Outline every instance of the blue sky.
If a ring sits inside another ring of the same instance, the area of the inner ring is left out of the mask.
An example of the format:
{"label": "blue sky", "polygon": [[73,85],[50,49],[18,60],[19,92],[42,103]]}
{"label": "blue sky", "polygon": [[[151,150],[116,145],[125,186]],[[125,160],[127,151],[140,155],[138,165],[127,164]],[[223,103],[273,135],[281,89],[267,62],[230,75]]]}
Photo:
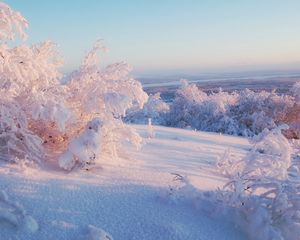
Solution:
{"label": "blue sky", "polygon": [[103,38],[110,51],[102,56],[103,63],[107,63],[124,60],[133,66],[136,73],[184,72],[189,73],[216,71],[287,69],[300,69],[300,0],[293,0],[205,0],[70,0],[54,0],[48,1],[26,0],[6,0],[5,2],[25,16],[30,23],[28,43],[34,43],[50,39],[57,43],[60,51],[65,60],[65,72],[79,65],[82,58],[92,45],[96,39]]}

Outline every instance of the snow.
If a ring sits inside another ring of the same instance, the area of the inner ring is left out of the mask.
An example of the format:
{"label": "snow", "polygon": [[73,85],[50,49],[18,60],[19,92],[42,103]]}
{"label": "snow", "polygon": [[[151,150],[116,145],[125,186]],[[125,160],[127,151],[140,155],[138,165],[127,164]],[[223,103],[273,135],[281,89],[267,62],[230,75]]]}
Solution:
{"label": "snow", "polygon": [[213,205],[203,202],[197,208],[188,202],[169,196],[170,189],[177,185],[174,179],[174,173],[188,177],[192,186],[200,192],[216,189],[224,184],[224,178],[215,174],[214,170],[216,162],[230,149],[230,157],[238,159],[246,155],[250,147],[249,142],[243,138],[186,130],[153,126],[154,138],[149,138],[147,125],[133,125],[140,134],[145,142],[140,152],[130,146],[121,154],[122,158],[117,166],[114,159],[108,159],[99,166],[88,171],[78,170],[68,173],[49,165],[38,168],[29,167],[4,163],[0,164],[0,189],[6,192],[9,201],[19,201],[26,211],[28,229],[7,224],[8,220],[0,221],[0,239],[123,239],[194,239],[221,240],[247,239],[244,233],[230,220],[230,216],[216,213]]}
{"label": "snow", "polygon": [[[292,86],[291,95],[262,91],[257,93],[249,90],[228,93],[221,90],[217,93],[208,94],[184,80],[171,105],[164,103],[158,94],[149,97],[144,91],[141,84],[129,75],[131,68],[125,61],[103,67],[98,64],[97,50],[105,50],[100,39],[85,58],[81,66],[63,79],[59,69],[63,65],[54,43],[48,41],[30,46],[10,42],[18,36],[24,40],[28,24],[27,20],[4,3],[0,3],[0,64],[0,239],[107,239],[248,239],[262,240],[271,239],[282,239],[296,240],[300,233],[300,219],[299,142],[286,139],[300,137],[299,118],[299,83]],[[155,124],[253,137],[250,143],[244,138],[154,126]],[[148,126],[123,124],[126,119],[131,123],[148,123]]]}
{"label": "snow", "polygon": [[92,225],[89,225],[88,227],[88,231],[87,240],[113,240],[113,238],[107,233],[103,230],[96,227]]}
{"label": "snow", "polygon": [[27,232],[31,233],[35,233],[38,229],[38,225],[35,219],[28,215],[21,205],[17,202],[10,200],[6,193],[7,192],[1,191],[0,194],[0,222],[3,222],[11,226],[11,227],[20,228]]}
{"label": "snow", "polygon": [[67,170],[71,170],[75,165],[76,161],[80,162],[82,166],[92,164],[100,148],[101,144],[101,136],[100,134],[103,124],[101,120],[95,117],[88,125],[87,129],[78,137],[73,140],[70,144],[67,151],[59,158],[59,166],[63,169]]}

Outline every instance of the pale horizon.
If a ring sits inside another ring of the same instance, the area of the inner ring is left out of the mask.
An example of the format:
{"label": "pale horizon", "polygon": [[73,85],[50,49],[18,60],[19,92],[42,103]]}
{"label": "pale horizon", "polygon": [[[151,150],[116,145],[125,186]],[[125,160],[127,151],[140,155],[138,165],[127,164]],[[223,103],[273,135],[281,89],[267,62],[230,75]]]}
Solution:
{"label": "pale horizon", "polygon": [[23,1],[7,0],[5,2],[24,15],[29,22],[28,37],[27,42],[31,44],[47,40],[52,40],[58,44],[58,49],[65,61],[64,72],[68,72],[76,68],[81,62],[83,57],[98,38],[103,39],[109,51],[101,56],[104,64],[121,61],[125,61],[132,66],[134,75],[163,75],[167,73],[174,74],[195,74],[209,72],[269,71],[300,71],[300,16],[298,12],[300,1],[273,1],[269,0],[245,2],[225,1],[160,1],[142,2],[134,0],[130,1],[98,1],[94,0],[86,1],[46,1],[40,2],[32,0]]}

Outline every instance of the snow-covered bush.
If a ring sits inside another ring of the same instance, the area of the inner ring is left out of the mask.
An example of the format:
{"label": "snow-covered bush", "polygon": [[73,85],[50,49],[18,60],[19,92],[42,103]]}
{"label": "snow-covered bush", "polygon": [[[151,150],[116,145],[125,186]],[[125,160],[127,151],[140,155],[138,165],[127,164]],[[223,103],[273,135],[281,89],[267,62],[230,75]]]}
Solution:
{"label": "snow-covered bush", "polygon": [[192,127],[190,128],[206,131],[222,132],[232,134],[237,134],[235,128],[234,130],[233,121],[227,114],[231,105],[235,103],[237,97],[235,93],[230,94],[225,92],[224,93],[221,89],[218,93],[214,93],[210,95],[207,94],[200,89],[199,90],[195,84],[188,84],[187,81],[183,81],[180,89],[176,93],[175,99],[170,108],[170,111],[168,117],[168,125],[178,127]]}
{"label": "snow-covered bush", "polygon": [[171,126],[183,128],[191,126],[192,128],[192,120],[197,119],[198,113],[198,107],[207,97],[206,93],[202,92],[195,84],[190,84],[185,80],[181,80],[181,87],[177,90],[175,98],[173,102],[170,107],[170,112],[168,116],[168,122],[167,124]]}
{"label": "snow-covered bush", "polygon": [[166,125],[166,116],[169,110],[169,105],[162,100],[160,96],[160,93],[157,93],[153,95],[149,95],[148,101],[144,104],[144,106],[141,110],[137,110],[136,108],[129,109],[129,110],[126,115],[125,120],[127,122],[141,124],[146,124],[148,123],[148,119],[151,119],[152,123],[156,125]]}
{"label": "snow-covered bush", "polygon": [[[29,47],[23,44],[19,46],[11,48],[5,41],[14,39],[17,34],[22,38],[26,37],[24,30],[28,25],[27,21],[17,12],[13,11],[10,7],[1,2],[0,7],[1,21],[0,30],[1,34],[0,55],[0,78],[1,114],[0,118],[1,130],[0,136],[1,140],[1,159],[12,161],[17,161],[23,158],[29,158],[36,161],[43,157],[40,135],[37,131],[39,127],[46,128],[47,123],[55,121],[63,125],[65,121],[60,121],[66,115],[60,113],[66,111],[62,94],[64,90],[60,85],[58,79],[60,75],[56,68],[61,65],[54,50],[54,44],[47,42]],[[44,126],[35,123],[43,121]]]}
{"label": "snow-covered bush", "polygon": [[[222,190],[219,191],[218,197],[218,201],[222,203],[225,208],[232,208],[235,214],[237,224],[247,231],[251,239],[297,239],[300,233],[300,185],[296,178],[289,178],[289,170],[292,165],[292,152],[288,141],[280,132],[288,126],[282,126],[270,131],[266,130],[258,136],[252,150],[242,161],[228,161],[228,158],[223,164],[219,162],[216,166],[221,167],[221,173],[225,173],[229,180]],[[231,171],[224,171],[224,168],[229,168]],[[297,177],[299,180],[299,172]]]}
{"label": "snow-covered bush", "polygon": [[37,136],[29,129],[28,122],[25,112],[21,108],[18,103],[8,98],[8,99],[2,96],[0,98],[0,160],[4,161],[17,162],[23,159],[29,159],[34,161],[39,162],[42,157],[42,150],[41,146],[42,140]]}
{"label": "snow-covered bush", "polygon": [[164,201],[170,202],[175,204],[179,202],[185,202],[189,204],[197,204],[197,202],[201,196],[201,195],[197,190],[190,182],[189,178],[186,176],[182,175],[178,173],[171,173],[172,177],[173,175],[172,183],[173,184],[169,185],[168,191],[163,191],[160,196],[160,198]]}
{"label": "snow-covered bush", "polygon": [[99,150],[101,149],[101,129],[104,125],[100,119],[93,119],[88,125],[86,129],[81,134],[71,141],[66,152],[62,155],[61,155],[59,159],[59,163],[60,167],[70,171],[77,163],[82,166],[91,165],[95,163],[94,161],[99,154]]}
{"label": "snow-covered bush", "polygon": [[23,44],[12,48],[6,41],[14,39],[17,34],[23,39],[26,35],[24,30],[29,25],[20,13],[13,11],[7,4],[0,3],[0,94],[1,98],[0,111],[0,158],[4,160],[15,161],[26,159],[37,161],[41,159],[56,159],[61,155],[59,165],[63,168],[69,170],[77,164],[81,166],[93,164],[106,153],[117,154],[117,149],[123,141],[129,141],[139,146],[141,140],[134,130],[123,124],[122,119],[128,109],[137,106],[142,108],[148,97],[142,88],[141,84],[129,76],[130,68],[126,63],[118,63],[110,65],[103,69],[98,66],[97,51],[103,48],[102,44],[99,40],[86,57],[79,69],[67,76],[66,84],[62,84],[62,75],[57,69],[63,64],[55,49],[55,44],[49,41],[31,46]]}
{"label": "snow-covered bush", "polygon": [[296,82],[292,87],[291,91],[293,95],[294,96],[296,101],[299,102],[300,102],[300,82]]}
{"label": "snow-covered bush", "polygon": [[[97,65],[97,51],[102,48],[102,44],[99,40],[94,47],[86,57],[81,67],[72,73],[68,78],[67,86],[69,91],[67,98],[68,105],[75,116],[75,120],[67,126],[67,137],[71,140],[66,151],[59,161],[61,167],[68,170],[75,166],[76,163],[92,165],[98,158],[100,154],[109,153],[116,157],[117,153],[117,148],[123,141],[129,141],[138,147],[141,143],[141,139],[133,129],[123,124],[122,119],[125,115],[127,110],[135,105],[141,109],[149,96],[143,90],[141,84],[129,76],[130,68],[126,63],[116,63],[102,69]],[[79,144],[81,149],[79,153]]]}
{"label": "snow-covered bush", "polygon": [[237,130],[239,135],[250,136],[256,135],[263,131],[266,128],[270,130],[283,123],[283,118],[286,114],[287,110],[293,105],[294,101],[291,96],[284,95],[280,96],[274,92],[265,92],[267,91],[255,92],[247,89],[238,93],[238,98],[237,103],[230,107],[230,111],[228,114],[235,122]]}
{"label": "snow-covered bush", "polygon": [[200,89],[194,84],[189,84],[183,80],[181,88],[178,89],[174,102],[170,105],[170,110],[167,116],[167,125],[183,128],[188,127],[204,131],[219,132],[234,135],[253,136],[258,134],[266,128],[270,130],[281,124],[286,122],[287,113],[294,107],[294,97],[286,95],[280,95],[274,92],[265,92],[267,91],[255,92],[247,89],[240,92],[227,93],[221,90],[216,93],[207,94]]}
{"label": "snow-covered bush", "polygon": [[300,137],[300,90],[300,82],[297,82],[292,86],[291,91],[292,95],[295,99],[293,106],[289,107],[286,112],[286,113],[283,117],[283,121],[289,125],[289,130],[285,132],[285,135],[290,138],[294,138],[299,139]]}

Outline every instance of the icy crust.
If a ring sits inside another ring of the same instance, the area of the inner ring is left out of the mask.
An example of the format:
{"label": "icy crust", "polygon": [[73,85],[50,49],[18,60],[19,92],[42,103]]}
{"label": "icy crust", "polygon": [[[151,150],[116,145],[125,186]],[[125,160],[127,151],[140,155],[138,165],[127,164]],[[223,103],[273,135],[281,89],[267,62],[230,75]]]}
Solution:
{"label": "icy crust", "polygon": [[27,21],[20,13],[13,10],[6,4],[2,2],[0,2],[0,10],[1,8],[0,15],[1,22],[0,35],[0,41],[7,40],[14,40],[16,36],[20,36],[22,39],[26,39],[27,36],[24,30],[28,27],[28,23]]}

